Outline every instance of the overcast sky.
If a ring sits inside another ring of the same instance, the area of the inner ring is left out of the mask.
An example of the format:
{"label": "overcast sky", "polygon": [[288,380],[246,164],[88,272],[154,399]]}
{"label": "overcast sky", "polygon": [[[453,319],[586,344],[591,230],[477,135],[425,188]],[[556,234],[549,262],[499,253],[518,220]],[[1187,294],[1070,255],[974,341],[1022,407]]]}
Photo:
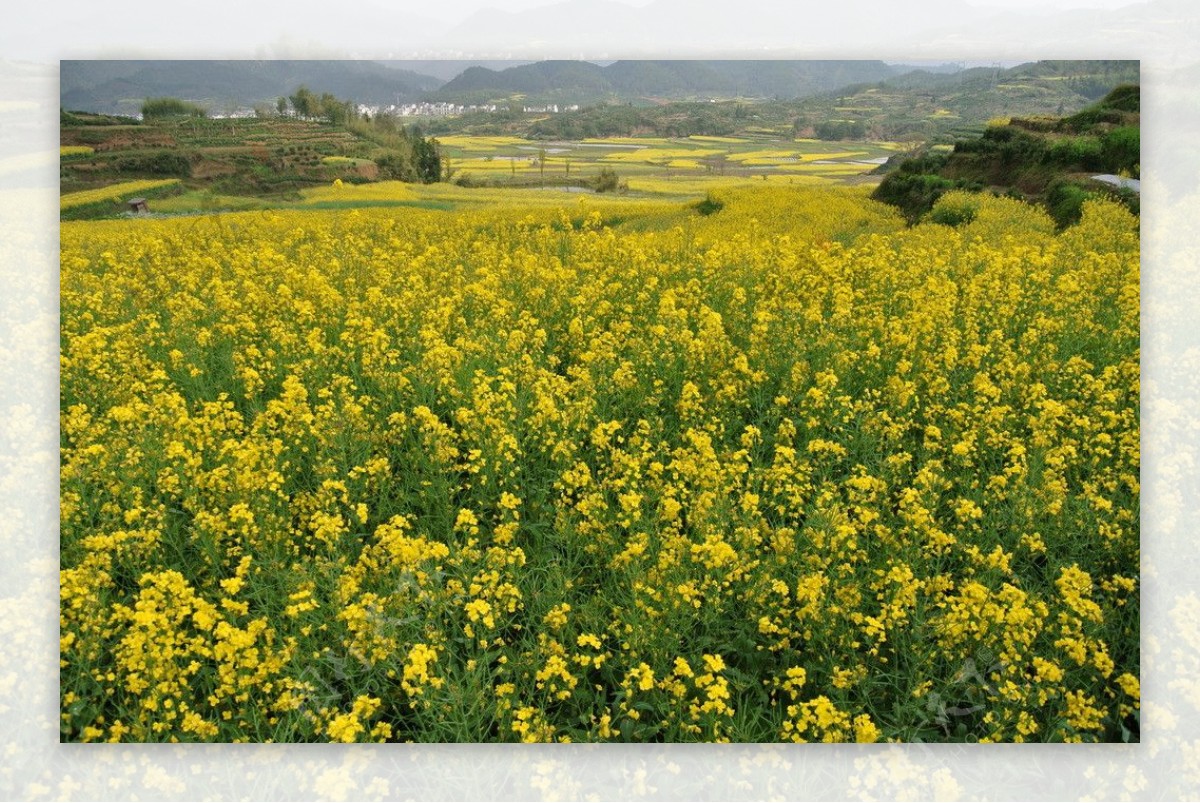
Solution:
{"label": "overcast sky", "polygon": [[[516,11],[527,10],[556,4],[562,0],[456,0],[441,0],[433,4],[423,4],[419,6],[421,14],[451,23],[460,21],[475,11],[488,8]],[[1032,10],[1061,10],[1081,8],[1116,8],[1135,4],[1132,0],[968,0],[969,4],[983,8],[1018,8]],[[636,8],[649,5],[655,0],[611,0],[620,4]]]}
{"label": "overcast sky", "polygon": [[[749,58],[878,58],[890,61],[1008,62],[1047,58],[1137,58],[1145,51],[1123,34],[1146,6],[1152,31],[1182,40],[1177,5],[1189,0],[815,0],[443,0],[400,3],[389,0],[295,0],[261,3],[238,0],[162,0],[122,3],[87,0],[48,0],[25,5],[0,27],[0,60],[56,63],[61,59],[134,58],[346,58],[395,59],[690,58],[699,56]],[[1096,14],[1063,13],[1095,8]],[[1115,13],[1124,19],[1107,24]]]}

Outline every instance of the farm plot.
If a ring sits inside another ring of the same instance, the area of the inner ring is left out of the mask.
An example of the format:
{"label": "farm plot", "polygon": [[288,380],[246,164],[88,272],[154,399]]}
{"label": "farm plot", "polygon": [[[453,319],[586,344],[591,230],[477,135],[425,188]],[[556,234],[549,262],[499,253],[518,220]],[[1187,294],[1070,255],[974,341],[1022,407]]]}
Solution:
{"label": "farm plot", "polygon": [[546,142],[524,141],[514,137],[486,137],[454,136],[439,140],[458,180],[503,183],[506,170],[512,183],[527,184],[533,177],[539,182],[585,182],[606,168],[615,169],[621,176],[635,181],[629,186],[649,186],[644,179],[680,177],[741,176],[800,172],[837,181],[866,174],[895,150],[893,144],[853,143],[854,149],[846,148],[848,144],[772,138],[698,136],[676,139],[657,137],[624,137]]}

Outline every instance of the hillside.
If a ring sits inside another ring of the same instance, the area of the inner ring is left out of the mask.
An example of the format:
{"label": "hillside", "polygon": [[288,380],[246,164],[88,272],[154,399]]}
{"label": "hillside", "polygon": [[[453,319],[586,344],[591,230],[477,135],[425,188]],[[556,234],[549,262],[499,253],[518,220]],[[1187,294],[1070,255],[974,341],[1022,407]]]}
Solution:
{"label": "hillside", "polygon": [[942,194],[955,189],[984,190],[1021,198],[1043,205],[1061,227],[1077,221],[1084,201],[1098,195],[1116,196],[1133,211],[1138,211],[1137,194],[1127,189],[1118,190],[1093,179],[1099,173],[1135,178],[1140,176],[1140,90],[1136,84],[1116,88],[1096,103],[1068,117],[1015,117],[1006,123],[991,125],[979,136],[958,140],[951,151],[927,150],[903,163],[879,185],[873,197],[899,207],[912,222],[928,214]]}
{"label": "hillside", "polygon": [[266,60],[262,61],[62,61],[60,69],[60,104],[63,109],[134,115],[146,97],[173,96],[197,103],[214,112],[273,104],[276,98],[292,93],[301,85],[364,103],[388,103],[418,99],[424,93],[441,86],[442,80],[410,70],[398,69],[367,61]]}
{"label": "hillside", "polygon": [[[101,202],[108,199],[110,189],[131,182],[156,182],[155,209],[162,196],[188,195],[206,204],[219,195],[225,208],[244,208],[251,199],[294,200],[301,189],[335,182],[358,183],[380,180],[431,181],[441,177],[441,167],[435,143],[421,136],[419,129],[398,126],[393,118],[343,120],[337,124],[327,119],[278,116],[218,119],[186,115],[145,120],[63,111],[60,115],[60,199],[85,197],[97,191]],[[101,217],[124,211],[123,206],[101,203],[93,208],[90,204],[63,206],[64,218]]]}
{"label": "hillside", "polygon": [[[1000,117],[1075,113],[1120,84],[1139,82],[1139,64],[1135,61],[1042,61],[1006,68],[994,67],[948,70],[944,67],[910,69],[882,80],[852,81],[881,68],[878,62],[788,62],[626,61],[585,69],[592,86],[602,76],[621,91],[575,110],[551,115],[510,111],[443,118],[429,124],[435,133],[505,134],[547,139],[639,135],[671,136],[744,134],[811,138],[948,143],[982,133],[990,120]],[[434,96],[495,100],[507,94],[534,103],[545,87],[566,76],[561,62],[526,65],[503,71],[473,69],[460,83],[450,82]],[[579,100],[565,90],[539,96],[544,100]],[[476,86],[472,92],[446,92],[456,86]],[[647,90],[671,86],[678,96]],[[717,100],[712,95],[739,100]]]}
{"label": "hillside", "polygon": [[949,143],[965,136],[981,134],[989,121],[998,117],[1071,114],[1094,102],[1118,85],[1140,82],[1139,62],[1126,60],[1061,61],[1046,60],[1009,67],[975,67],[950,74],[918,69],[881,81],[848,86],[800,101],[794,106],[798,132],[816,132],[821,124],[856,128],[872,138],[892,140],[923,140]]}
{"label": "hillside", "polygon": [[604,66],[578,61],[546,61],[499,70],[473,66],[432,94],[433,98],[450,101],[494,100],[516,94],[529,95],[536,99],[591,103],[603,99],[629,101],[667,98],[708,97],[736,97],[793,99],[862,81],[879,81],[897,72],[881,61],[777,60],[623,60]]}

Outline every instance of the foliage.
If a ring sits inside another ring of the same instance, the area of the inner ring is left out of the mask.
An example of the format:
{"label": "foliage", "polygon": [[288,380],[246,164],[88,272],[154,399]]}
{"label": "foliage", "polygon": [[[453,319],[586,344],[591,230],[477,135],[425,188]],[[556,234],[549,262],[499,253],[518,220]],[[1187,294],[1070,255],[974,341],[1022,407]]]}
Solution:
{"label": "foliage", "polygon": [[655,130],[643,110],[628,106],[601,104],[576,111],[557,114],[533,122],[529,127],[530,136],[535,138],[556,139],[578,139],[619,136],[628,136]]}
{"label": "foliage", "polygon": [[203,107],[177,98],[168,97],[146,98],[141,107],[142,117],[148,120],[152,119],[176,117],[189,117],[202,118],[207,116],[207,112]]}
{"label": "foliage", "polygon": [[618,174],[612,168],[603,166],[592,182],[593,189],[599,193],[616,191],[622,187]]}
{"label": "foliage", "polygon": [[[1040,62],[1003,70],[989,68],[969,69],[947,76],[917,70],[880,81],[847,84],[800,99],[778,100],[789,93],[772,91],[758,100],[722,100],[724,94],[701,101],[674,98],[671,102],[650,104],[643,99],[651,95],[657,99],[672,96],[642,93],[623,102],[576,98],[585,108],[551,115],[521,112],[520,108],[440,118],[433,123],[436,133],[517,134],[544,139],[578,139],[586,137],[644,135],[669,136],[744,134],[763,130],[835,141],[844,138],[947,142],[978,132],[995,116],[1063,115],[1078,111],[1124,81],[1137,81],[1137,61]],[[563,102],[561,90],[548,90],[530,97],[529,103]],[[498,86],[476,97],[456,97],[462,102],[481,102],[505,95]],[[757,62],[759,74],[786,67],[784,62]]]}
{"label": "foliage", "polygon": [[[1013,193],[1042,203],[1061,228],[1079,222],[1084,202],[1102,193],[1085,185],[1086,176],[1095,172],[1138,176],[1140,169],[1140,128],[1137,121],[1138,87],[1123,85],[1086,110],[1066,118],[1015,118],[1005,124],[990,125],[977,137],[957,140],[950,156],[922,156],[905,161],[882,181],[873,197],[900,207],[911,222],[932,210],[939,197],[951,189],[991,187],[995,193]],[[1107,193],[1136,213],[1139,207],[1135,193]]]}
{"label": "foliage", "polygon": [[349,123],[349,130],[373,142],[386,149],[382,154],[374,157],[374,161],[379,165],[381,178],[386,179],[431,183],[442,180],[442,155],[436,139],[424,137],[420,127],[405,128],[393,115],[380,114],[369,120],[356,120]]}
{"label": "foliage", "polygon": [[815,132],[817,138],[825,140],[860,140],[864,138],[866,133],[864,123],[859,120],[827,120],[816,123]]}
{"label": "foliage", "polygon": [[1101,140],[1101,160],[1107,170],[1117,173],[1128,173],[1136,178],[1140,173],[1140,128],[1136,126],[1122,126],[1107,132]]}
{"label": "foliage", "polygon": [[711,192],[706,194],[705,198],[694,206],[700,214],[705,216],[713,214],[724,208],[724,202],[714,197]]}
{"label": "foliage", "polygon": [[120,126],[137,125],[141,123],[137,118],[117,115],[108,115],[76,110],[67,110],[60,108],[60,128],[74,127],[109,126]]}
{"label": "foliage", "polygon": [[132,173],[155,176],[168,176],[187,178],[191,173],[191,160],[187,154],[171,150],[161,150],[121,156],[112,161],[112,166],[118,171],[124,173]]}
{"label": "foliage", "polygon": [[353,103],[339,99],[329,92],[325,92],[318,96],[305,85],[300,85],[294,93],[285,99],[281,97],[276,101],[276,109],[281,114],[285,111],[289,102],[294,113],[302,118],[314,119],[318,118],[326,120],[335,125],[343,125],[356,116]]}
{"label": "foliage", "polygon": [[1073,225],[1081,220],[1084,204],[1095,195],[1075,182],[1060,180],[1051,184],[1047,189],[1046,198],[1047,207],[1052,217],[1062,225]]}
{"label": "foliage", "polygon": [[1140,113],[1140,86],[1136,84],[1123,84],[1111,90],[1100,102],[1101,107],[1125,112]]}
{"label": "foliage", "polygon": [[934,203],[928,217],[929,222],[955,227],[960,226],[973,222],[977,216],[979,205],[977,196],[972,194],[959,191],[945,194]]}
{"label": "foliage", "polygon": [[882,202],[891,204],[899,208],[909,222],[916,222],[932,209],[937,200],[949,191],[957,189],[982,189],[982,184],[961,179],[948,179],[936,174],[921,172],[918,168],[903,168],[885,177],[873,192],[872,197]]}

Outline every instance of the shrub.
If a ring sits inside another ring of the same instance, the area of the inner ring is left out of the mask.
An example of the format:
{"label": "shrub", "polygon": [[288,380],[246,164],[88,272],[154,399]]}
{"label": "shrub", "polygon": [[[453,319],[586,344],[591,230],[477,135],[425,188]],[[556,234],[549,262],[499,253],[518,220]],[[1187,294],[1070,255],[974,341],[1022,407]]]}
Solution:
{"label": "shrub", "polygon": [[723,202],[713,197],[712,193],[706,193],[705,199],[695,204],[695,207],[700,214],[705,216],[713,214],[721,210],[724,206]]}
{"label": "shrub", "polygon": [[929,214],[928,219],[932,222],[955,227],[972,222],[975,218],[978,211],[978,204],[976,198],[960,193],[940,198]]}
{"label": "shrub", "polygon": [[1101,105],[1115,110],[1130,112],[1140,112],[1140,86],[1135,84],[1127,84],[1116,87],[1102,99]]}
{"label": "shrub", "polygon": [[872,194],[872,198],[898,207],[910,223],[914,223],[930,210],[938,199],[946,192],[952,189],[967,187],[967,182],[960,180],[951,180],[934,174],[916,173],[902,169],[884,179]]}
{"label": "shrub", "polygon": [[1092,193],[1073,183],[1060,181],[1052,184],[1048,189],[1046,195],[1046,205],[1049,212],[1059,226],[1063,228],[1076,223],[1081,219],[1083,203],[1093,197]]}
{"label": "shrub", "polygon": [[1099,145],[1101,156],[1105,169],[1114,172],[1125,170],[1133,171],[1140,163],[1140,129],[1136,126],[1124,126],[1115,129],[1105,134]]}
{"label": "shrub", "polygon": [[1047,163],[1068,168],[1077,168],[1085,170],[1100,170],[1105,168],[1100,139],[1084,136],[1066,138],[1054,142],[1046,152],[1043,160]]}
{"label": "shrub", "polygon": [[142,106],[142,114],[144,118],[191,117],[203,118],[207,116],[206,110],[199,106],[176,98],[164,97],[146,99]]}
{"label": "shrub", "polygon": [[170,151],[161,151],[149,153],[124,156],[115,161],[115,168],[122,172],[143,174],[148,175],[187,178],[191,176],[191,161],[186,155]]}
{"label": "shrub", "polygon": [[614,191],[620,189],[622,185],[617,174],[612,168],[604,167],[599,172],[592,182],[593,189],[598,193]]}

